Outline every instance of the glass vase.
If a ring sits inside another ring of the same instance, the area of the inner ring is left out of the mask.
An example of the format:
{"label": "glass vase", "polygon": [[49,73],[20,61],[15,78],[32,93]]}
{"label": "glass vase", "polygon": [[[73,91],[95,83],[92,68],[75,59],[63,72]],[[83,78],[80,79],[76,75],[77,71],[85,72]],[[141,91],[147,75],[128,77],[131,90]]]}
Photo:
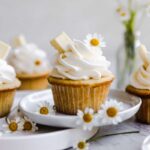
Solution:
{"label": "glass vase", "polygon": [[130,80],[131,73],[132,73],[134,69],[138,66],[139,60],[138,62],[139,58],[137,51],[137,48],[140,44],[139,35],[140,37],[139,31],[137,32],[132,32],[126,31],[124,34],[123,42],[122,43],[119,47],[117,51],[116,57],[117,63],[116,61],[117,79],[117,88],[120,89],[125,89],[126,85],[129,84]]}

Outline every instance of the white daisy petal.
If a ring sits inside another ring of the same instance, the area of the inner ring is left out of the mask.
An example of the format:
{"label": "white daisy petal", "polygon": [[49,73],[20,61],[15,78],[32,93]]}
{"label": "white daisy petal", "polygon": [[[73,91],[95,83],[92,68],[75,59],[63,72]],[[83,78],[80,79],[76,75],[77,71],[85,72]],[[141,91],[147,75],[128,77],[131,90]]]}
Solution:
{"label": "white daisy petal", "polygon": [[94,110],[90,108],[85,108],[85,110],[83,112],[79,110],[78,111],[77,116],[78,114],[78,121],[77,119],[76,124],[80,126],[85,130],[90,130],[94,127],[96,122],[95,119]]}
{"label": "white daisy petal", "polygon": [[89,143],[85,143],[87,142],[84,140],[80,140],[74,143],[76,144],[73,144],[73,149],[78,150],[88,150],[89,148]]}
{"label": "white daisy petal", "polygon": [[29,132],[34,132],[38,130],[38,126],[37,128],[36,123],[33,122],[30,118],[26,117],[24,117],[23,123],[24,131]]}
{"label": "white daisy petal", "polygon": [[84,113],[80,110],[78,110],[77,115],[80,117],[82,117]]}
{"label": "white daisy petal", "polygon": [[84,41],[88,47],[97,47],[101,48],[102,47],[106,47],[106,43],[104,41],[102,36],[96,33],[92,34],[88,34],[86,37],[86,41],[85,39]]}
{"label": "white daisy petal", "polygon": [[90,115],[91,114],[95,113],[94,112],[94,111],[91,107],[89,110]]}
{"label": "white daisy petal", "polygon": [[99,115],[99,121],[100,121],[104,124],[117,124],[121,122],[122,120],[120,115],[119,114],[120,109],[123,107],[123,103],[121,103],[115,100],[111,99],[108,100],[102,105],[100,110],[98,111]]}
{"label": "white daisy petal", "polygon": [[86,107],[84,112],[87,113],[89,112],[89,108],[87,107]]}
{"label": "white daisy petal", "polygon": [[[36,114],[37,113],[43,115],[48,115],[55,112],[55,110],[54,110],[52,105],[47,101],[44,101],[40,102],[37,106]],[[41,109],[43,109],[41,108],[46,109],[46,112],[41,113]]]}

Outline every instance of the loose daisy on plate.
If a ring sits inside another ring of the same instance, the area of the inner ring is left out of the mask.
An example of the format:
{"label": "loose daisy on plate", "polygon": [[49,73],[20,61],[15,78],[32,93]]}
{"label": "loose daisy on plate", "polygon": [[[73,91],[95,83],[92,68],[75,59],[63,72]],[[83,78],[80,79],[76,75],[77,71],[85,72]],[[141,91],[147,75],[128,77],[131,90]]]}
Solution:
{"label": "loose daisy on plate", "polygon": [[21,117],[16,117],[15,119],[11,120],[7,119],[7,124],[3,124],[2,126],[3,128],[3,132],[6,133],[10,133],[18,131],[22,131],[23,129],[23,124],[20,118]]}
{"label": "loose daisy on plate", "polygon": [[95,34],[89,34],[87,35],[85,40],[84,41],[87,46],[92,47],[106,47],[106,43],[104,42],[103,37],[99,34],[93,33]]}
{"label": "loose daisy on plate", "polygon": [[73,145],[73,149],[78,150],[88,150],[89,148],[89,143],[85,143],[87,142],[84,140],[82,140],[77,142]]}
{"label": "loose daisy on plate", "polygon": [[42,102],[41,101],[39,105],[38,105],[36,113],[43,115],[48,115],[55,112],[54,109],[55,108],[51,105],[50,104],[49,102],[45,101]]}
{"label": "loose daisy on plate", "polygon": [[111,99],[109,100],[108,100],[102,105],[100,110],[97,112],[99,113],[98,118],[99,118],[98,121],[100,118],[100,122],[102,122],[104,124],[117,124],[122,121],[122,119],[119,113],[123,108],[123,104],[121,102],[117,102],[116,100]]}
{"label": "loose daisy on plate", "polygon": [[77,115],[78,115],[78,119],[76,123],[77,125],[82,126],[84,130],[92,130],[92,129],[95,125],[95,121],[94,110],[91,108],[86,108],[83,113],[81,110],[78,110]]}
{"label": "loose daisy on plate", "polygon": [[34,132],[38,130],[38,126],[37,128],[36,123],[32,122],[32,120],[26,117],[24,117],[23,122],[23,130],[26,131],[30,132]]}

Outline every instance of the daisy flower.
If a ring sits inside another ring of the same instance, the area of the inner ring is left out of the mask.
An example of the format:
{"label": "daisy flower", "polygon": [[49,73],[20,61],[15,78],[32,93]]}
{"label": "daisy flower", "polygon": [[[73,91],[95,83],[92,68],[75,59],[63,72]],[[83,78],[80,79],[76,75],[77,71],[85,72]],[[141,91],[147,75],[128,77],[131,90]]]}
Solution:
{"label": "daisy flower", "polygon": [[34,62],[35,66],[40,66],[42,63],[43,62],[39,59],[36,59]]}
{"label": "daisy flower", "polygon": [[124,21],[129,19],[129,15],[128,11],[124,8],[123,8],[122,4],[121,6],[120,4],[116,10],[117,14],[119,15],[121,20]]}
{"label": "daisy flower", "polygon": [[49,115],[49,114],[54,112],[54,109],[52,105],[50,105],[50,103],[46,101],[43,102],[42,102],[38,105],[37,112],[38,114],[45,115]]}
{"label": "daisy flower", "polygon": [[102,105],[100,110],[98,111],[99,115],[100,116],[98,116],[102,123],[107,124],[105,123],[112,124],[110,123],[114,124],[117,124],[122,121],[121,116],[120,117],[119,113],[123,108],[123,104],[121,102],[117,102],[116,100],[111,99],[109,100],[108,100]]}
{"label": "daisy flower", "polygon": [[83,113],[81,110],[78,110],[77,115],[78,115],[78,119],[76,123],[78,125],[82,126],[84,130],[90,130],[94,127],[95,123],[95,121],[94,110],[90,108],[86,108]]}
{"label": "daisy flower", "polygon": [[3,125],[4,126],[2,126],[5,133],[10,133],[18,131],[22,131],[23,127],[23,125],[21,121],[20,117],[16,117],[15,119],[11,120],[7,119],[8,123]]}
{"label": "daisy flower", "polygon": [[24,117],[23,124],[23,130],[25,131],[34,132],[38,130],[38,126],[37,128],[36,123],[32,122],[32,120],[26,117]]}
{"label": "daisy flower", "polygon": [[87,142],[85,140],[81,140],[81,141],[76,142],[74,146],[73,145],[73,149],[78,150],[88,150],[89,148],[89,143],[85,143]]}
{"label": "daisy flower", "polygon": [[94,33],[96,34],[91,35],[93,34],[89,34],[87,35],[85,41],[84,39],[85,44],[89,47],[101,47],[99,48],[104,47],[106,47],[106,43],[104,41],[102,36],[98,34]]}

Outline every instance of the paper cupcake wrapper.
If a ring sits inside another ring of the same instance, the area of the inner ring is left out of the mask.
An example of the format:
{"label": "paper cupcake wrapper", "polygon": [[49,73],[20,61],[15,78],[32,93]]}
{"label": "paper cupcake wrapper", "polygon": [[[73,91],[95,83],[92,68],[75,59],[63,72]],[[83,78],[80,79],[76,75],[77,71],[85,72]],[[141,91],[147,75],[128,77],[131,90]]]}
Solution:
{"label": "paper cupcake wrapper", "polygon": [[150,90],[140,89],[138,89],[130,85],[129,84],[126,88],[126,91],[131,94],[139,97],[142,99],[142,103],[140,108],[137,114],[136,113],[136,118],[138,122],[149,124],[150,124]]}
{"label": "paper cupcake wrapper", "polygon": [[7,113],[9,113],[12,106],[13,101],[15,93],[15,91],[17,90],[14,89],[10,90],[0,91],[0,117],[4,117],[5,116],[9,114]]}
{"label": "paper cupcake wrapper", "polygon": [[97,85],[99,86],[91,86],[93,85],[87,86],[83,85],[79,86],[67,85],[51,83],[52,87],[52,89],[55,105],[58,112],[67,114],[72,115],[73,115],[77,114],[77,110],[82,110],[82,111],[87,107],[93,108],[96,113],[99,109],[101,105],[105,100],[108,94],[109,90],[109,86],[110,86],[112,81],[109,81],[104,83]]}
{"label": "paper cupcake wrapper", "polygon": [[150,98],[142,98],[142,104],[137,114],[136,113],[136,117],[138,121],[143,123],[150,124]]}
{"label": "paper cupcake wrapper", "polygon": [[32,78],[19,78],[20,82],[21,80],[21,86],[17,89],[22,90],[42,90],[47,88],[48,87],[48,83],[47,76],[42,76],[44,77]]}

